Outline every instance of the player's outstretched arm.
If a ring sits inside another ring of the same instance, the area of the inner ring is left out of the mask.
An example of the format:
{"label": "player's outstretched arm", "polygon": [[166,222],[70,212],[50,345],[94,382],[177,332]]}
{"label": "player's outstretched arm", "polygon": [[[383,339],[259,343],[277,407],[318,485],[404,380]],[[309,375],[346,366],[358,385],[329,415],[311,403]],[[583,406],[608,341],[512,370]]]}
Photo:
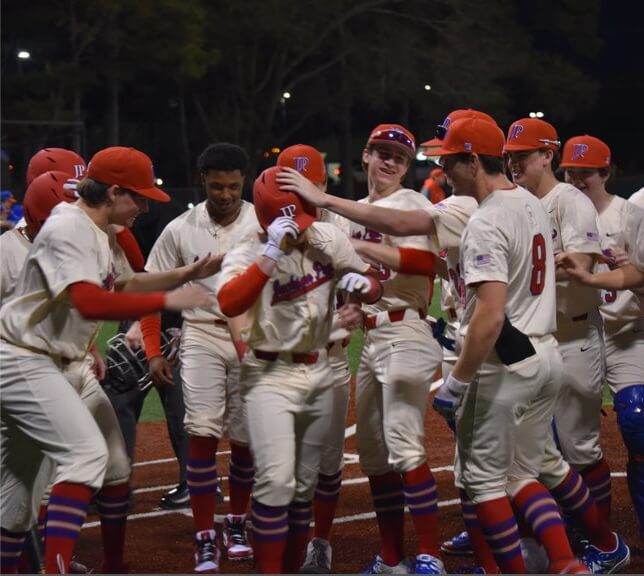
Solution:
{"label": "player's outstretched arm", "polygon": [[[574,267],[582,273],[584,272],[590,275],[597,259],[597,255],[586,253],[568,253],[567,256],[570,262],[574,261],[575,263]],[[568,280],[575,279],[571,277],[567,268],[562,266],[557,266],[555,274],[557,281]]]}
{"label": "player's outstretched arm", "polygon": [[443,261],[430,251],[404,247],[398,248],[361,240],[351,239],[352,244],[357,253],[366,261],[373,264],[378,264],[401,273],[426,276],[438,274],[447,279],[447,265],[441,265]]}
{"label": "player's outstretched arm", "polygon": [[557,267],[565,269],[569,278],[585,285],[612,290],[632,289],[644,286],[644,271],[632,264],[628,264],[607,272],[593,274],[579,264],[577,259],[566,253],[561,253],[556,257]]}
{"label": "player's outstretched arm", "polygon": [[411,210],[407,211],[381,207],[353,201],[326,194],[313,185],[309,180],[293,169],[285,167],[276,177],[281,189],[294,192],[312,204],[327,209],[362,225],[393,236],[430,235],[435,233],[435,229],[432,216],[424,210]]}

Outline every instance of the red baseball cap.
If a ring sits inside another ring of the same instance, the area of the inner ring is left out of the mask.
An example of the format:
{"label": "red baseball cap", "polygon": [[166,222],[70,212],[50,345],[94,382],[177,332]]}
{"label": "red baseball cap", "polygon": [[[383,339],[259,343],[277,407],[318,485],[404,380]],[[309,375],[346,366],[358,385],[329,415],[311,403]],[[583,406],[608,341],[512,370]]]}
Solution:
{"label": "red baseball cap", "polygon": [[76,180],[69,181],[72,175],[61,171],[49,171],[36,177],[28,186],[23,201],[24,215],[29,235],[33,239],[37,234],[55,206],[61,202],[73,202],[77,200],[76,191]]}
{"label": "red baseball cap", "polygon": [[551,124],[543,120],[536,118],[523,118],[511,124],[508,130],[506,145],[503,152],[545,149],[558,150],[561,146],[556,130]]}
{"label": "red baseball cap", "polygon": [[284,149],[277,158],[277,166],[288,167],[295,169],[315,184],[322,184],[326,182],[327,178],[325,163],[322,155],[318,150],[311,146],[302,144],[297,144]]}
{"label": "red baseball cap", "polygon": [[562,159],[560,166],[564,168],[606,168],[610,167],[611,159],[611,151],[607,144],[599,139],[589,135],[584,135],[571,138],[566,143],[563,150]]}
{"label": "red baseball cap", "polygon": [[45,148],[40,150],[32,156],[27,167],[26,180],[28,187],[34,179],[48,171],[57,171],[67,173],[73,178],[80,179],[84,176],[86,169],[86,161],[74,151],[61,148]]}
{"label": "red baseball cap", "polygon": [[367,142],[367,146],[378,144],[387,144],[395,146],[407,154],[411,159],[415,158],[416,150],[416,146],[414,136],[405,128],[398,124],[381,124],[372,130]]}
{"label": "red baseball cap", "polygon": [[107,185],[116,185],[127,189],[147,198],[163,202],[169,202],[170,196],[155,186],[154,168],[151,159],[144,153],[134,148],[128,147],[109,147],[96,153],[90,161],[87,171],[87,177]]}
{"label": "red baseball cap", "polygon": [[473,153],[490,156],[503,157],[504,136],[502,131],[496,124],[480,118],[464,118],[452,122],[440,148],[434,150],[432,155],[442,156],[465,153]]}
{"label": "red baseball cap", "polygon": [[[496,124],[495,120],[489,115],[480,111],[472,109],[458,109],[451,112],[436,128],[435,137],[425,142],[421,143],[421,147],[436,147],[440,146],[448,130],[450,125],[453,121],[465,118],[478,118]],[[428,151],[427,155],[434,156],[436,155],[434,151]]]}
{"label": "red baseball cap", "polygon": [[293,192],[281,190],[279,184],[276,180],[276,176],[280,173],[282,167],[274,166],[263,171],[254,182],[253,189],[253,201],[256,214],[260,225],[266,230],[276,218],[283,216],[289,216],[293,218],[302,232],[318,219],[315,206],[303,200]]}

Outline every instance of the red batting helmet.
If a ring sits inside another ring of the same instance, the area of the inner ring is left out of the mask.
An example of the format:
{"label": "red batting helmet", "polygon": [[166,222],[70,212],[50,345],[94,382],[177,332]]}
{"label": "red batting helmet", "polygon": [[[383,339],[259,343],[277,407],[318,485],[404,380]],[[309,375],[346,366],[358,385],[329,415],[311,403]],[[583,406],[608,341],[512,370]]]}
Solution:
{"label": "red batting helmet", "polygon": [[74,202],[77,198],[75,192],[75,182],[69,182],[70,174],[59,171],[49,171],[35,178],[27,188],[23,202],[24,215],[27,225],[28,236],[33,240],[50,214],[53,208],[61,202]]}
{"label": "red batting helmet", "polygon": [[80,179],[84,176],[86,169],[86,164],[84,159],[75,152],[61,148],[43,148],[30,159],[27,169],[26,180],[28,186],[33,180],[42,174],[49,171],[56,171],[63,172],[69,175],[73,178]]}
{"label": "red batting helmet", "polygon": [[256,215],[261,226],[266,230],[276,218],[283,216],[291,216],[298,225],[301,233],[317,219],[316,208],[293,192],[281,190],[279,183],[275,180],[281,169],[278,165],[263,171],[255,181],[253,188],[253,199]]}

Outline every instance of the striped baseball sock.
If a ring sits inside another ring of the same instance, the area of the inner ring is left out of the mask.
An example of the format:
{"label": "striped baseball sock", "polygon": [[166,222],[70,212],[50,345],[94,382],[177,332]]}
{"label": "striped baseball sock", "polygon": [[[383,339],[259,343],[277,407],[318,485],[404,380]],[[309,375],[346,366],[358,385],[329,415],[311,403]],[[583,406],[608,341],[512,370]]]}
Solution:
{"label": "striped baseball sock", "polygon": [[289,529],[288,518],[288,506],[267,506],[252,498],[251,508],[252,513],[253,547],[254,551],[255,567],[258,573],[280,574],[283,570],[283,559],[286,548]]}
{"label": "striped baseball sock", "polygon": [[581,526],[593,545],[604,551],[612,551],[615,547],[615,538],[610,528],[610,524],[602,515],[588,488],[583,479],[571,466],[564,480],[550,490],[567,517],[572,517]]}
{"label": "striped baseball sock", "polygon": [[67,482],[59,482],[52,487],[47,514],[46,533],[45,568],[46,573],[69,573],[69,565],[80,530],[86,516],[88,506],[93,491],[89,486]]}
{"label": "striped baseball sock", "polygon": [[382,475],[368,476],[381,540],[381,557],[386,564],[393,566],[402,561],[404,557],[404,495],[402,479],[399,473],[391,471]]}
{"label": "striped baseball sock", "polygon": [[603,517],[610,523],[611,511],[611,482],[610,469],[606,461],[603,457],[598,462],[586,468],[580,472]]}
{"label": "striped baseball sock", "polygon": [[475,504],[469,498],[464,490],[460,490],[462,513],[464,521],[472,546],[474,557],[478,566],[484,569],[486,574],[497,574],[499,571],[495,558],[482,530],[478,520]]}
{"label": "striped baseball sock", "polygon": [[120,573],[124,567],[123,557],[127,522],[129,490],[129,482],[116,485],[103,487],[99,492],[96,499],[97,511],[100,518],[104,558],[103,573]]}
{"label": "striped baseball sock", "polygon": [[558,506],[546,488],[538,482],[534,481],[524,486],[514,497],[513,501],[517,514],[521,515],[532,529],[536,538],[544,547],[550,560],[550,572],[556,572],[565,567],[570,565],[575,558],[568,539]]}
{"label": "striped baseball sock", "polygon": [[0,572],[3,574],[14,574],[18,573],[18,567],[25,543],[27,532],[14,532],[1,528],[0,531]]}
{"label": "striped baseball sock", "polygon": [[229,472],[230,513],[234,515],[242,515],[246,513],[252,489],[254,474],[254,467],[253,458],[251,453],[249,447],[231,442],[231,452]]}
{"label": "striped baseball sock", "polygon": [[319,473],[318,478],[318,482],[314,496],[313,509],[315,522],[314,531],[314,537],[320,538],[328,541],[338,502],[341,488],[342,478],[342,469],[336,473],[331,475]]}
{"label": "striped baseball sock", "polygon": [[401,474],[404,487],[405,502],[411,514],[415,530],[418,549],[418,554],[429,554],[439,557],[438,518],[438,497],[436,487],[436,483],[427,463],[425,463],[416,468]]}
{"label": "striped baseball sock", "polygon": [[526,573],[525,564],[522,557],[519,532],[509,499],[505,497],[495,499],[475,504],[478,520],[501,573],[520,574]]}
{"label": "striped baseball sock", "polygon": [[192,436],[189,439],[189,450],[187,466],[187,481],[194,521],[195,532],[214,529],[214,517],[216,505],[216,496],[217,477],[216,462],[217,438]]}
{"label": "striped baseball sock", "polygon": [[285,551],[283,565],[285,573],[290,574],[298,574],[305,557],[306,547],[309,536],[309,529],[312,516],[312,501],[300,502],[293,501],[288,508],[288,530],[287,545]]}

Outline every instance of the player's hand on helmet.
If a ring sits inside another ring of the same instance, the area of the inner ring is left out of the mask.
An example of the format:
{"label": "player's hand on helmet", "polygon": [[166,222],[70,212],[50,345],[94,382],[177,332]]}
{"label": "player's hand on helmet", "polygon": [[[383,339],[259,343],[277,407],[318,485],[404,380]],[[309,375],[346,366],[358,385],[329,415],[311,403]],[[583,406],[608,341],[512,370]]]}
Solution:
{"label": "player's hand on helmet", "polygon": [[438,390],[433,401],[433,408],[448,421],[456,419],[456,413],[462,402],[463,397],[470,383],[465,383],[458,380],[450,374]]}
{"label": "player's hand on helmet", "polygon": [[267,240],[262,255],[274,261],[278,261],[286,252],[288,239],[289,235],[293,239],[297,238],[300,232],[299,227],[293,218],[288,216],[282,216],[277,218],[271,223],[267,229]]}
{"label": "player's hand on helmet", "polygon": [[350,331],[362,327],[364,320],[364,316],[359,304],[354,303],[350,303],[342,306],[337,310],[339,323],[340,327]]}
{"label": "player's hand on helmet", "polygon": [[327,199],[327,194],[295,169],[288,167],[282,167],[280,171],[276,176],[276,180],[280,186],[280,190],[293,192],[297,194],[303,199],[316,206],[324,207]]}
{"label": "player's hand on helmet", "polygon": [[215,305],[216,299],[209,292],[202,287],[197,285],[189,285],[177,289],[170,292],[166,293],[165,308],[169,310],[180,311],[185,309],[200,308],[209,308]]}
{"label": "player's hand on helmet", "polygon": [[149,360],[149,374],[155,384],[159,386],[170,386],[174,385],[172,367],[169,361],[163,356],[156,356]]}

